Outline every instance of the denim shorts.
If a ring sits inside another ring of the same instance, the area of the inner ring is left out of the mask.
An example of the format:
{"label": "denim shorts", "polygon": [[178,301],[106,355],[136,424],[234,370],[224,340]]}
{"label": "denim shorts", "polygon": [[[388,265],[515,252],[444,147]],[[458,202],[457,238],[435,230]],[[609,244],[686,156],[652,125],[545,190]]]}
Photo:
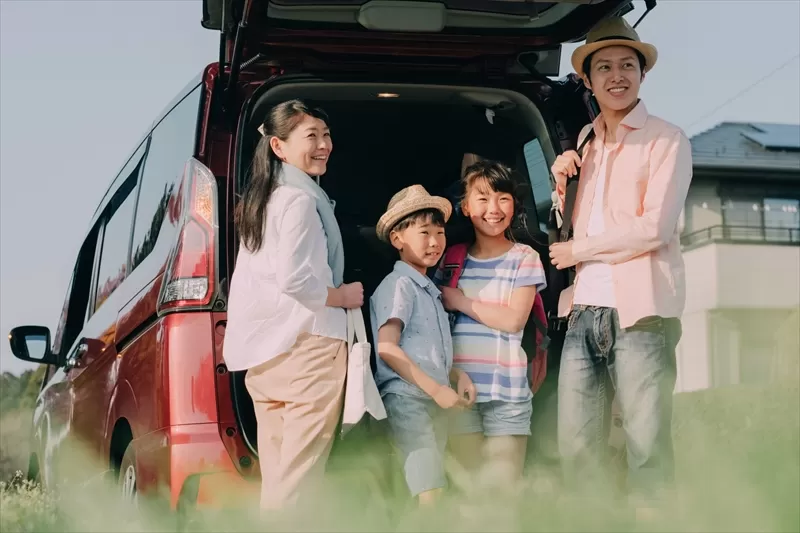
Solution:
{"label": "denim shorts", "polygon": [[432,400],[422,399],[390,393],[384,395],[383,399],[393,443],[401,456],[406,482],[413,497],[427,491],[445,487],[446,483],[444,464],[444,456],[447,439],[448,420],[445,411]]}
{"label": "denim shorts", "polygon": [[454,413],[451,420],[451,434],[459,434],[482,433],[487,437],[498,436],[531,436],[531,427],[532,405],[531,400],[520,402],[493,401],[475,403],[471,409]]}

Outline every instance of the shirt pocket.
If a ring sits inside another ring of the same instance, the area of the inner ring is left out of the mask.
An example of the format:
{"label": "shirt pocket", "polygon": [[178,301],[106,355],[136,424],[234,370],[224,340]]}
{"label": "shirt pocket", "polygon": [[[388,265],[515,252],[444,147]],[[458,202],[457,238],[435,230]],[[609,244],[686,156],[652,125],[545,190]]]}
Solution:
{"label": "shirt pocket", "polygon": [[650,177],[650,168],[649,161],[634,156],[629,158],[624,156],[619,161],[620,172],[614,169],[608,183],[608,197],[610,205],[616,206],[620,214],[632,216],[642,216],[644,208],[644,200]]}

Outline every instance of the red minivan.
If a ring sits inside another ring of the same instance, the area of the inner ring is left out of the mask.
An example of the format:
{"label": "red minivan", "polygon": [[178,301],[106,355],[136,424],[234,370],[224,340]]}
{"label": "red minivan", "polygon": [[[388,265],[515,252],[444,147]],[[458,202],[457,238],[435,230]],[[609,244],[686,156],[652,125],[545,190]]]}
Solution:
{"label": "red minivan", "polygon": [[[76,258],[60,320],[54,336],[43,326],[20,326],[9,335],[16,357],[48,365],[34,414],[30,474],[50,487],[61,480],[93,477],[95,472],[74,466],[71,454],[79,450],[117,480],[124,497],[162,493],[172,509],[217,501],[221,487],[258,481],[255,418],[241,373],[227,371],[222,352],[228,282],[235,265],[238,239],[232,213],[246,180],[259,125],[272,105],[294,97],[313,99],[329,112],[335,147],[323,184],[333,199],[346,244],[346,281],[362,280],[368,296],[391,268],[394,256],[375,239],[374,226],[393,192],[415,182],[455,200],[463,160],[476,156],[498,159],[513,167],[526,192],[527,227],[517,236],[547,258],[551,184],[549,167],[558,152],[573,147],[578,131],[593,115],[586,92],[574,76],[553,81],[558,73],[562,43],[580,40],[599,19],[632,11],[632,0],[450,0],[428,1],[360,0],[203,0],[203,27],[220,32],[220,62],[210,64],[171,102],[124,163],[99,204]],[[553,373],[534,402],[541,425],[553,420]],[[537,453],[555,459],[552,439],[540,438]],[[465,227],[457,215],[447,230],[452,242]],[[551,369],[558,366],[557,343],[551,343]],[[558,321],[552,321],[550,334],[558,340]],[[544,302],[552,310],[554,293],[546,293]],[[656,4],[647,0],[645,14]]]}

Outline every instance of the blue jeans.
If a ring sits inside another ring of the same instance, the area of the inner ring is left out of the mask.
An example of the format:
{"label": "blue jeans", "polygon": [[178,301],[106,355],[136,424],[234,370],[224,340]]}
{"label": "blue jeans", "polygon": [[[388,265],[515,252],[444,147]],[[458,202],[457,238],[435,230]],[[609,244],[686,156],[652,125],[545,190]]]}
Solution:
{"label": "blue jeans", "polygon": [[608,488],[610,404],[615,389],[622,415],[627,451],[627,485],[630,498],[650,500],[672,485],[674,474],[674,458],[671,426],[676,367],[675,349],[681,335],[681,326],[678,318],[645,317],[630,328],[620,328],[616,309],[578,305],[571,311],[562,353],[558,389],[558,441],[566,483],[569,488],[590,490]]}
{"label": "blue jeans", "polygon": [[433,401],[391,393],[386,393],[383,398],[393,443],[400,454],[407,484],[411,495],[415,497],[424,492],[445,487],[446,483],[444,456],[447,442],[448,424],[447,412]]}

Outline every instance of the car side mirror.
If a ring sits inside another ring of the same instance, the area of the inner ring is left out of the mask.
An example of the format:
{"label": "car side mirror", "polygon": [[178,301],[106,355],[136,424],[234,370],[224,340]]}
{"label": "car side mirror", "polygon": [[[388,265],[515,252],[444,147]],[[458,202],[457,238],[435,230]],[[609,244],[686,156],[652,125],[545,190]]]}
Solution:
{"label": "car side mirror", "polygon": [[57,357],[51,352],[51,340],[49,328],[42,326],[20,326],[11,330],[9,334],[9,340],[12,352],[18,359],[25,361],[42,364],[57,365]]}

